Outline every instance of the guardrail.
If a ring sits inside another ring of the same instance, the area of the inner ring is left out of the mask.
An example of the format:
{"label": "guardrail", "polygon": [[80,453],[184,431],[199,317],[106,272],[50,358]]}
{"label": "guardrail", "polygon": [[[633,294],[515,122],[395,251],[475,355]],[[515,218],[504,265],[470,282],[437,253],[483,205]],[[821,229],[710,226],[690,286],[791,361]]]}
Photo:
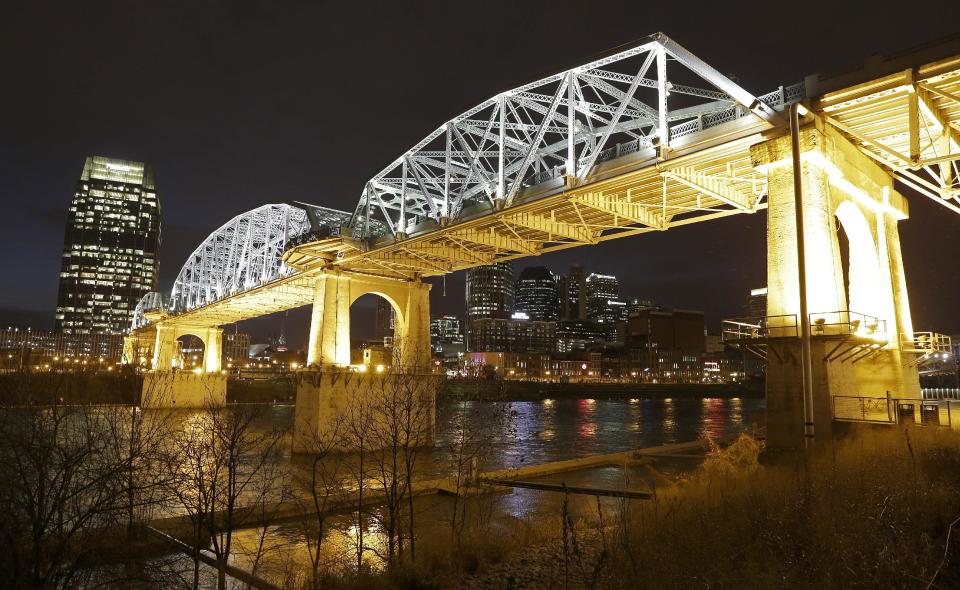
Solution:
{"label": "guardrail", "polygon": [[932,332],[914,332],[912,338],[906,335],[901,335],[901,341],[902,349],[906,352],[913,352],[924,355],[929,355],[928,358],[940,358],[945,359],[949,357],[952,349],[952,341],[951,337],[943,334]]}
{"label": "guardrail", "polygon": [[324,225],[318,229],[305,232],[295,236],[289,237],[286,241],[284,248],[285,251],[289,249],[306,243],[323,240],[333,237],[339,237],[344,234],[343,227],[337,226],[328,226]]}
{"label": "guardrail", "polygon": [[848,310],[837,310],[828,312],[810,313],[810,324],[811,336],[856,336],[873,340],[877,342],[887,342],[886,322],[876,317]]}
{"label": "guardrail", "polygon": [[860,396],[833,396],[832,401],[833,419],[838,421],[880,424],[920,424],[930,426],[952,427],[952,411],[960,411],[960,402],[947,399],[928,399]]}
{"label": "guardrail", "polygon": [[774,316],[762,316],[727,319],[722,321],[722,341],[727,342],[773,338],[796,338],[799,334],[797,316],[793,314]]}

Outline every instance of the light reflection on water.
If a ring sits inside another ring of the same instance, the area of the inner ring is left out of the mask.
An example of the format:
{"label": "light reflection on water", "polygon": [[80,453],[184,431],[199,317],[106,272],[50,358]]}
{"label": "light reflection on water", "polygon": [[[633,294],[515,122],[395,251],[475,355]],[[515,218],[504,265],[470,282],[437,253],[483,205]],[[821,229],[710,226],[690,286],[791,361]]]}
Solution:
{"label": "light reflection on water", "polygon": [[[553,400],[510,402],[513,421],[496,432],[496,442],[485,460],[485,468],[505,468],[694,440],[705,436],[716,437],[750,430],[751,423],[764,408],[764,400],[751,398],[745,399],[605,399]],[[438,448],[446,448],[450,434],[445,427],[454,411],[468,411],[472,421],[496,421],[497,408],[486,402],[460,402],[439,406],[437,416]]]}
{"label": "light reflection on water", "polygon": [[[752,421],[765,408],[763,399],[651,399],[572,399],[513,402],[506,408],[483,402],[441,402],[437,409],[437,440],[433,450],[423,453],[418,478],[425,479],[450,475],[450,463],[447,456],[453,434],[450,425],[455,414],[465,412],[473,424],[491,424],[494,441],[483,457],[481,468],[490,469],[514,467],[693,440],[706,436],[717,437],[750,430]],[[561,494],[518,489],[509,494],[471,502],[492,501],[499,519],[543,519],[544,523],[557,516]],[[309,567],[309,553],[303,539],[304,523],[282,523],[268,529],[268,545],[276,549],[262,567],[289,571],[290,562],[303,576]],[[642,467],[628,468],[605,467],[538,478],[555,483],[629,489],[651,489],[649,474]],[[345,514],[333,518],[326,528],[323,563],[333,567],[355,567],[357,535],[356,521]],[[451,500],[441,495],[417,499],[418,538],[448,538]],[[293,406],[272,407],[261,417],[263,428],[291,428],[293,420]],[[595,511],[597,499],[584,496],[570,496],[571,511]],[[365,545],[382,548],[383,538],[368,519],[364,524]],[[241,532],[239,545],[250,551],[257,543],[255,530]],[[252,565],[250,557],[241,549],[233,562],[242,567]],[[375,553],[371,552],[363,557],[368,566],[377,567]],[[291,464],[297,469],[299,458]]]}

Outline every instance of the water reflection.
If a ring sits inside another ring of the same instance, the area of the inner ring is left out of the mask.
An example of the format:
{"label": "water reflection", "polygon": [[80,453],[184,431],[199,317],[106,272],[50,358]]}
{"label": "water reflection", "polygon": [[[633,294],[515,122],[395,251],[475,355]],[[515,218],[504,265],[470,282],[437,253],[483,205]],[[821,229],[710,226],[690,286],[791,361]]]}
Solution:
{"label": "water reflection", "polygon": [[[512,420],[498,421],[497,414],[504,411],[493,404],[468,402],[471,422],[499,424],[494,435],[496,442],[483,460],[487,469],[513,467],[535,463],[581,457],[599,453],[607,453],[677,442],[692,441],[704,436],[717,437],[749,430],[751,425],[748,417],[764,408],[763,399],[678,398],[658,399],[636,398],[632,399],[577,399],[510,402]],[[446,448],[451,434],[445,426],[460,408],[459,403],[441,404],[437,413],[438,448]]]}
{"label": "water reflection", "polygon": [[[515,402],[505,405],[467,401],[440,403],[437,409],[437,440],[433,449],[423,452],[418,478],[444,477],[451,473],[449,450],[457,433],[452,426],[458,417],[466,417],[472,428],[484,428],[495,442],[483,453],[481,469],[506,468],[693,440],[705,436],[718,437],[750,429],[750,417],[765,407],[762,399],[632,399],[574,399]],[[249,569],[257,562],[258,548],[269,547],[268,555],[258,567],[258,571],[271,571],[282,586],[291,581],[281,575],[292,570],[303,576],[310,564],[310,550],[304,539],[315,532],[316,523],[286,522],[269,528],[267,544],[260,545],[259,531],[249,529],[240,535],[236,563]],[[517,488],[512,494],[468,499],[470,503],[490,502],[503,523],[519,519],[542,519],[547,523],[558,514],[561,495]],[[359,531],[355,513],[335,515],[326,523],[321,560],[325,569],[355,568]],[[608,467],[558,474],[541,479],[565,484],[632,489],[651,489],[650,473],[641,466],[626,468]],[[417,538],[425,542],[448,542],[452,499],[440,496],[416,498]],[[385,538],[371,514],[362,519],[364,546],[377,549],[363,552],[364,563],[371,568],[383,567],[378,556],[385,553]],[[264,427],[291,427],[294,408],[287,406],[266,412]],[[597,498],[573,495],[570,500],[572,513],[596,511]],[[304,459],[298,456],[290,463],[295,470],[304,468]]]}

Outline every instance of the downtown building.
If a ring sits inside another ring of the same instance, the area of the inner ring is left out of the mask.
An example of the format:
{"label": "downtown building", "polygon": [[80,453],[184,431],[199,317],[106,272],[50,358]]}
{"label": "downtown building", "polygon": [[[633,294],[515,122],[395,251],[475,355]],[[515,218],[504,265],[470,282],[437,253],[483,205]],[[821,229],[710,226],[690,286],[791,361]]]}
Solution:
{"label": "downtown building", "polygon": [[93,156],[87,158],[68,211],[64,242],[56,317],[56,331],[68,334],[122,334],[129,330],[133,313],[140,299],[147,293],[158,290],[160,234],[160,210],[153,170],[144,163]]}
{"label": "downtown building", "polygon": [[514,303],[513,269],[511,262],[499,262],[492,265],[475,267],[467,270],[465,296],[466,318],[466,350],[481,350],[474,345],[476,322],[482,319],[506,319],[510,317]]}
{"label": "downtown building", "polygon": [[703,356],[706,351],[705,320],[703,311],[687,310],[645,309],[629,319],[626,332],[626,339],[620,366],[615,368],[615,363],[609,360],[603,370],[623,375],[627,372],[644,380],[663,383],[676,382],[698,383],[702,381],[704,371]]}
{"label": "downtown building", "polygon": [[562,276],[559,281],[560,301],[560,316],[562,320],[587,320],[586,301],[586,274],[584,268],[578,265],[572,265],[567,276]]}
{"label": "downtown building", "polygon": [[624,340],[623,331],[623,325],[627,318],[627,303],[620,295],[619,283],[615,276],[595,273],[591,273],[585,280],[586,288],[586,305],[587,319],[599,324],[606,340],[615,342]]}
{"label": "downtown building", "polygon": [[765,318],[767,314],[767,287],[758,288],[752,289],[744,304],[744,317],[749,318]]}
{"label": "downtown building", "polygon": [[431,353],[433,357],[439,359],[446,365],[456,368],[459,359],[465,351],[463,333],[460,318],[450,315],[445,315],[440,317],[432,318],[430,324],[430,331]]}
{"label": "downtown building", "polygon": [[386,346],[392,346],[395,331],[396,321],[396,312],[391,303],[381,296],[377,296],[376,300],[374,316],[374,332],[373,339],[375,343]]}
{"label": "downtown building", "polygon": [[546,353],[553,352],[556,347],[556,328],[557,322],[532,320],[519,316],[511,318],[483,318],[474,320],[472,327],[471,352],[506,352],[529,353]]}
{"label": "downtown building", "polygon": [[560,317],[561,308],[557,277],[546,267],[539,266],[525,268],[520,274],[516,281],[514,315],[522,313],[521,317],[535,321],[557,321]]}

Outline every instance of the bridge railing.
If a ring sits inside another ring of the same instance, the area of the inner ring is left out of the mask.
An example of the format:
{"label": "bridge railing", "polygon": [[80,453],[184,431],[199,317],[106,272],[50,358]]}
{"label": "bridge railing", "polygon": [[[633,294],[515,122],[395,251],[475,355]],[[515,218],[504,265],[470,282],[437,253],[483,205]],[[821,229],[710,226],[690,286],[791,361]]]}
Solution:
{"label": "bridge railing", "polygon": [[839,310],[835,311],[810,313],[810,324],[811,336],[815,337],[822,336],[855,336],[883,342],[887,342],[886,322],[876,317],[848,310]]}
{"label": "bridge railing", "polygon": [[952,412],[960,412],[960,402],[948,399],[927,399],[867,396],[833,396],[832,401],[833,419],[837,421],[882,424],[920,424],[928,426],[952,427],[955,421],[952,416]]}
{"label": "bridge railing", "polygon": [[912,337],[905,335],[901,335],[901,343],[902,349],[906,352],[912,352],[924,355],[929,355],[930,358],[945,359],[949,357],[952,349],[952,341],[951,337],[943,334],[932,332],[914,332]]}
{"label": "bridge railing", "polygon": [[[670,136],[672,140],[716,126],[735,120],[751,113],[748,109],[735,104],[700,117],[670,127]],[[780,88],[772,92],[758,97],[760,101],[777,110],[781,110],[786,106],[803,99],[805,95],[805,84],[801,82],[796,84]],[[628,142],[621,143],[601,151],[596,159],[597,163],[604,162],[651,147],[650,141],[642,137]],[[532,186],[562,175],[563,166],[558,166],[551,170],[541,172],[534,176],[529,184]]]}
{"label": "bridge railing", "polygon": [[746,317],[722,320],[722,341],[727,342],[773,338],[794,338],[799,336],[797,317],[794,313],[785,315]]}
{"label": "bridge railing", "polygon": [[313,242],[344,235],[349,235],[349,228],[338,226],[328,226],[324,225],[318,229],[305,232],[295,236],[290,237],[286,242],[284,250],[288,250],[306,243]]}

